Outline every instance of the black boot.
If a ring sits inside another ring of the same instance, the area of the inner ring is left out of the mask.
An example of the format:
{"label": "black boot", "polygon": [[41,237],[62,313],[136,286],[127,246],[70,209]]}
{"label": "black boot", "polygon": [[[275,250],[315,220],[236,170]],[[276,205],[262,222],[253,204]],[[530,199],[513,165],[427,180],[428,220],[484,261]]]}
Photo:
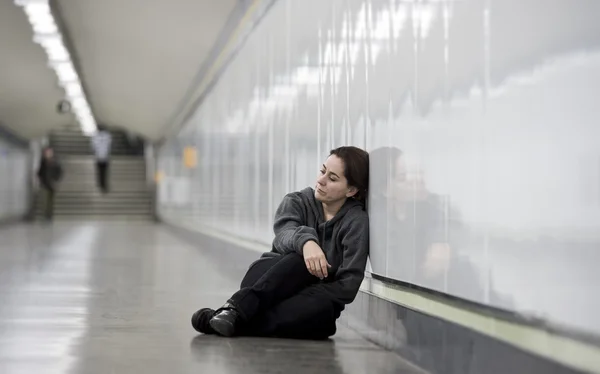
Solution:
{"label": "black boot", "polygon": [[197,311],[192,315],[191,322],[194,329],[199,332],[205,334],[213,334],[217,333],[211,328],[209,322],[215,314],[215,310],[208,308],[204,308]]}
{"label": "black boot", "polygon": [[230,337],[235,334],[236,326],[240,319],[240,312],[230,301],[216,311],[213,317],[209,320],[210,327],[218,334],[225,337]]}

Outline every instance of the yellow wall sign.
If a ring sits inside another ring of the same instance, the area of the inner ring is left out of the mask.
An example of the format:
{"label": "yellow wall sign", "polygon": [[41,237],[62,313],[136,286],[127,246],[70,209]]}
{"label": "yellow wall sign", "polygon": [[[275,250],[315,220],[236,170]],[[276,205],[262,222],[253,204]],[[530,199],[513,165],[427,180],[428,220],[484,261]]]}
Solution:
{"label": "yellow wall sign", "polygon": [[185,147],[183,156],[184,166],[187,168],[195,168],[197,165],[197,151],[195,147]]}
{"label": "yellow wall sign", "polygon": [[155,174],[155,181],[156,183],[160,183],[163,179],[164,177],[164,173],[160,171],[157,171]]}

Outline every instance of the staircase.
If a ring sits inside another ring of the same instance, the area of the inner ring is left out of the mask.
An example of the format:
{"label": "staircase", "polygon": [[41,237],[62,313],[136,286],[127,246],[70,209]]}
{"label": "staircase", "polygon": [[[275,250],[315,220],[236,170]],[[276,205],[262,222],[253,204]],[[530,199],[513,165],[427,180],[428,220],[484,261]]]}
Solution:
{"label": "staircase", "polygon": [[[52,132],[49,137],[50,145],[54,148],[56,153],[60,156],[90,156],[93,154],[91,148],[91,139],[83,134],[79,129],[66,129]],[[111,131],[112,139],[111,155],[116,156],[142,156],[128,144],[126,133],[119,131]]]}
{"label": "staircase", "polygon": [[[58,220],[69,219],[112,220],[116,219],[137,220],[153,220],[153,195],[146,181],[146,168],[144,156],[135,154],[140,152],[135,149],[130,149],[125,134],[113,133],[113,143],[108,176],[110,193],[103,195],[97,187],[95,159],[92,154],[90,138],[75,130],[61,130],[50,134],[50,145],[54,148],[55,153],[63,168],[63,178],[58,188],[54,204],[54,218]],[[43,218],[43,194],[37,194],[35,206],[35,218]]]}

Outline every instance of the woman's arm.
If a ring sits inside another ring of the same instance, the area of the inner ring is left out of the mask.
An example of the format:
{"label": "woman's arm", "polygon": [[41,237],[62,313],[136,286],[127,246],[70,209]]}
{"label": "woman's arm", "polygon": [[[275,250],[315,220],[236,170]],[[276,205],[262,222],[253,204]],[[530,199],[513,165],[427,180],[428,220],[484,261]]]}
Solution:
{"label": "woman's arm", "polygon": [[337,271],[335,276],[335,280],[331,282],[319,284],[316,286],[326,293],[335,301],[342,305],[351,303],[358,292],[363,279],[369,251],[369,224],[367,212],[361,211],[362,214],[355,217],[341,233],[342,239],[343,256],[341,265]]}
{"label": "woman's arm", "polygon": [[284,254],[292,252],[296,252],[302,254],[304,244],[309,241],[314,241],[319,244],[317,232],[314,228],[305,225],[306,219],[301,198],[297,193],[290,193],[285,196],[275,213],[274,226],[275,237],[273,241],[273,248],[279,253]]}

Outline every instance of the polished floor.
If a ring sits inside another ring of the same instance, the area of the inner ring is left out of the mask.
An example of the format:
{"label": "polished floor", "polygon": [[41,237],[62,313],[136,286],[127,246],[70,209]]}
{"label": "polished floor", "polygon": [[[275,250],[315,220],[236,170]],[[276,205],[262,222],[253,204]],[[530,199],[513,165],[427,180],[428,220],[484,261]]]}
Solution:
{"label": "polished floor", "polygon": [[230,339],[199,335],[192,329],[189,321],[192,312],[202,306],[217,307],[235,290],[240,278],[228,271],[235,259],[209,255],[210,249],[183,240],[165,226],[151,223],[84,223],[56,222],[52,224],[11,225],[0,227],[0,374],[33,373],[271,373],[417,373],[397,355],[383,350],[342,327],[332,341],[322,342],[245,338]]}

